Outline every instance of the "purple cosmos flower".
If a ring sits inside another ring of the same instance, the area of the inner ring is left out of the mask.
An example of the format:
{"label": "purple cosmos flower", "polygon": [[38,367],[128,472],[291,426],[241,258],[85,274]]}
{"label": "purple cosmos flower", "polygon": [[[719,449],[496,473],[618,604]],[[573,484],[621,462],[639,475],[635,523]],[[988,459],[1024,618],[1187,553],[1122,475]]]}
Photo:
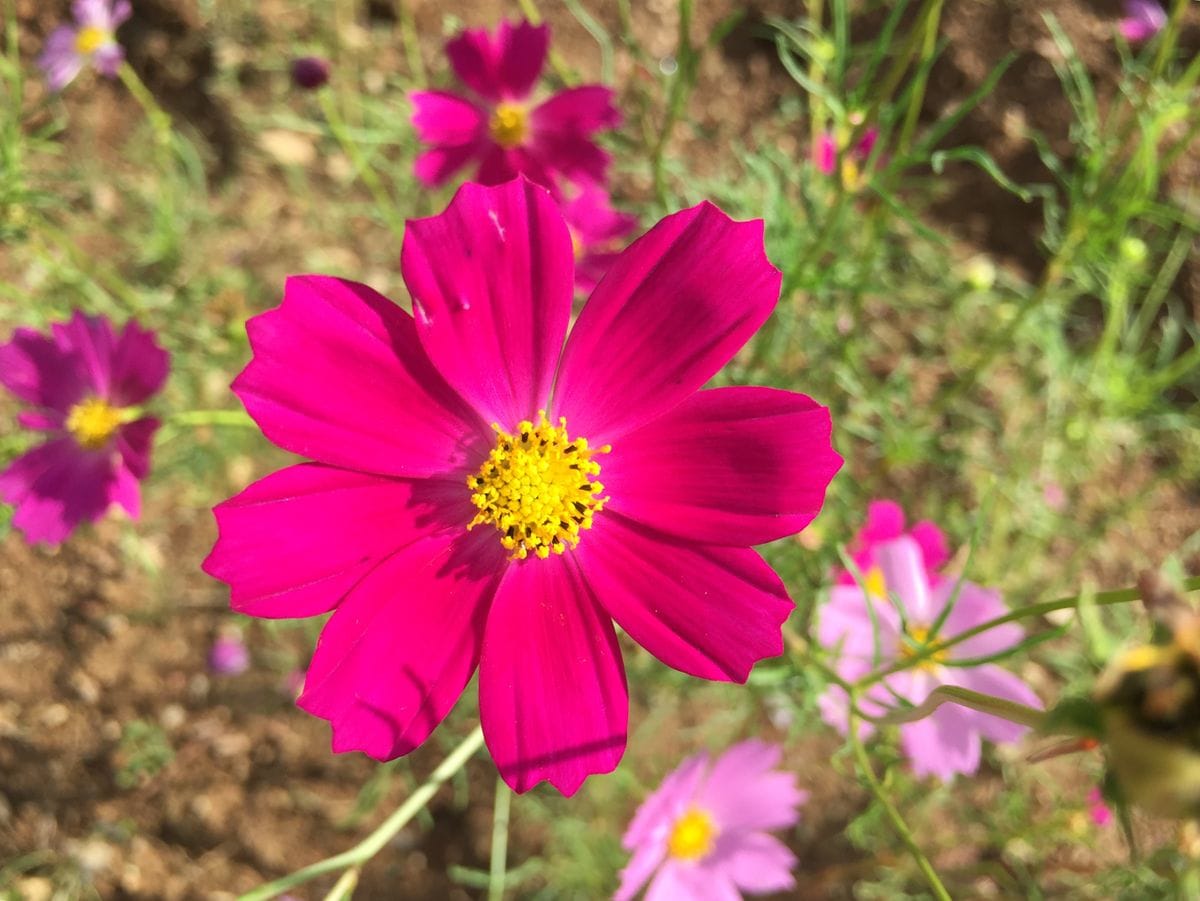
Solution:
{"label": "purple cosmos flower", "polygon": [[[938,580],[937,572],[949,558],[945,536],[936,525],[928,521],[916,522],[910,530],[906,530],[906,517],[900,505],[890,500],[879,500],[868,503],[866,522],[850,543],[848,550],[862,578],[870,585],[872,580],[879,577],[876,555],[876,548],[903,535],[909,535],[920,548],[925,571],[932,582]],[[836,572],[838,584],[856,585],[856,578],[850,571],[842,569]]]}
{"label": "purple cosmos flower", "polygon": [[607,192],[597,186],[587,185],[575,197],[563,203],[561,208],[571,236],[576,265],[575,282],[577,290],[585,294],[590,293],[622,250],[622,240],[637,227],[637,216],[613,209]]}
{"label": "purple cosmos flower", "polygon": [[1147,40],[1160,32],[1167,22],[1167,15],[1162,6],[1154,0],[1124,0],[1125,17],[1120,20],[1119,31],[1129,43],[1139,43]]}
{"label": "purple cosmos flower", "polygon": [[581,185],[605,183],[609,156],[594,143],[594,133],[619,125],[621,117],[613,105],[612,89],[594,84],[567,89],[538,104],[530,99],[547,55],[549,36],[548,26],[502,22],[494,39],[483,29],[467,30],[447,44],[446,51],[456,75],[472,94],[466,97],[443,91],[418,91],[409,95],[413,105],[412,121],[420,139],[433,147],[416,158],[415,175],[426,185],[442,185],[468,164],[478,163],[475,181],[488,185],[503,183],[521,173],[562,199],[561,179]]}
{"label": "purple cosmos flower", "polygon": [[[857,585],[837,585],[820,615],[819,640],[824,647],[841,650],[836,669],[841,678],[853,683],[876,667],[902,661],[936,639],[949,638],[1007,612],[998,592],[951,578],[930,579],[920,545],[912,538],[904,535],[873,548],[879,577],[869,581],[866,591]],[[954,666],[951,662],[995,655],[1020,642],[1025,634],[1017,624],[1006,624],[982,633],[905,670],[891,674],[871,688],[859,703],[866,714],[878,716],[901,701],[920,705],[939,684],[953,685],[1040,708],[1038,697],[1018,677],[996,665]],[[1006,720],[946,703],[927,718],[900,726],[900,742],[917,776],[934,775],[949,782],[955,773],[974,774],[980,763],[981,737],[998,743],[1018,740],[1026,729]],[[848,729],[847,694],[834,685],[818,700],[824,719],[842,732]],[[953,598],[955,603],[938,633],[932,628]],[[870,733],[870,724],[863,723],[863,735]]]}
{"label": "purple cosmos flower", "polygon": [[522,178],[497,187],[462,185],[444,214],[408,222],[400,260],[414,316],[364,285],[325,276],[290,278],[281,304],[247,323],[253,357],[233,388],[272,442],[314,460],[277,471],[216,508],[220,537],[203,567],[229,585],[237,611],[266,618],[332,615],[323,627],[298,704],[331,722],[335,751],[360,750],[382,760],[407,754],[422,743],[451,709],[478,668],[479,713],[488,747],[506,783],[522,792],[544,779],[571,795],[589,774],[612,771],[625,748],[629,697],[614,623],[669,666],[699,677],[743,682],[756,661],[782,652],[781,626],[793,606],[781,581],[752,546],[795,533],[815,517],[841,459],[830,446],[830,412],[806,396],[776,389],[743,386],[700,390],[772,313],[782,276],[765,258],[762,222],[735,222],[709,203],[667,217],[622,252],[571,327],[575,261],[562,212],[546,190]]}
{"label": "purple cosmos flower", "polygon": [[795,885],[791,871],[797,862],[791,851],[767,831],[792,827],[799,819],[798,807],[806,801],[808,793],[798,789],[793,773],[776,771],[782,755],[779,746],[753,740],[736,744],[712,762],[705,752],[686,759],[639,808],[622,842],[633,855],[622,876],[614,901],[628,901],[648,882],[646,900],[732,901],[745,892],[756,893],[784,891]]}
{"label": "purple cosmos flower", "polygon": [[17,507],[12,523],[32,542],[60,543],[82,521],[97,521],[114,502],[136,519],[140,509],[139,481],[149,472],[151,439],[160,422],[135,410],[163,387],[169,367],[169,355],[156,344],[153,333],[129,321],[117,336],[107,319],[77,312],[69,322],[53,325],[48,336],[26,328],[17,329],[9,342],[0,346],[0,384],[36,409],[20,413],[17,421],[26,428],[46,433],[48,440],[16,459],[0,476],[0,499]]}
{"label": "purple cosmos flower", "polygon": [[126,0],[74,0],[72,7],[74,26],[65,25],[57,28],[50,34],[38,62],[52,90],[60,91],[75,78],[86,64],[91,63],[98,73],[114,78],[125,55],[115,36],[116,29],[131,16],[131,4]]}
{"label": "purple cosmos flower", "polygon": [[[870,158],[879,136],[878,128],[871,127],[866,130],[856,146],[842,152],[842,177],[847,188],[852,189],[858,186],[862,179],[862,168]],[[812,151],[812,160],[823,175],[832,175],[837,168],[839,143],[834,133],[826,131],[816,139]]]}
{"label": "purple cosmos flower", "polygon": [[239,675],[248,669],[250,662],[249,651],[238,632],[230,631],[219,635],[210,648],[208,656],[208,664],[211,671],[218,675]]}
{"label": "purple cosmos flower", "polygon": [[314,90],[326,84],[331,76],[331,67],[329,62],[323,58],[312,56],[307,56],[293,60],[291,66],[291,77],[293,82],[297,87],[307,90]]}

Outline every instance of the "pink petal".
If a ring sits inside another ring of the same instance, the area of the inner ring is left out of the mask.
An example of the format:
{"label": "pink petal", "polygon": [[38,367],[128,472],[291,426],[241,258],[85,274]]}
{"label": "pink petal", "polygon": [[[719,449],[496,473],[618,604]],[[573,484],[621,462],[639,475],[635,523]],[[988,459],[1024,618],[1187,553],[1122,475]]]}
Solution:
{"label": "pink petal", "polygon": [[488,420],[509,429],[547,407],[550,386],[570,314],[573,276],[573,262],[569,235],[561,215],[548,193],[522,178],[491,189],[470,183],[461,187],[443,215],[408,221],[400,264],[412,297],[420,338],[429,358],[451,385]]}
{"label": "pink petal", "polygon": [[601,478],[611,498],[607,509],[678,537],[705,543],[744,546],[759,544],[801,531],[820,511],[828,484],[843,462],[830,445],[831,426],[828,409],[801,394],[761,387],[729,387],[698,392],[671,411],[623,437],[601,461]]}
{"label": "pink petal", "polygon": [[439,376],[422,351],[411,318],[386,298],[364,285],[325,276],[295,276],[288,279],[281,305],[248,321],[247,328],[254,357],[232,386],[268,438],[286,450],[326,463],[384,475],[464,477],[467,460],[474,460],[493,441],[490,433]]}
{"label": "pink petal", "polygon": [[904,533],[905,517],[903,510],[896,502],[889,500],[874,500],[868,504],[865,524],[855,537],[854,547],[867,549],[876,544],[892,540],[899,537]]}
{"label": "pink petal", "polygon": [[812,156],[814,164],[823,175],[830,175],[836,170],[837,150],[836,140],[831,132],[824,132],[815,141],[812,150]]}
{"label": "pink petal", "polygon": [[900,726],[900,743],[911,763],[913,774],[918,777],[933,775],[947,783],[957,774],[971,775],[977,771],[980,763],[981,747],[979,734],[972,726],[972,722],[962,709],[952,705],[943,705],[927,718]]}
{"label": "pink petal", "polygon": [[926,569],[932,575],[946,563],[950,556],[944,533],[934,523],[927,521],[922,521],[915,524],[910,531],[911,536],[917,543],[921,550]]}
{"label": "pink petal", "polygon": [[715,761],[695,801],[698,806],[711,812],[722,832],[745,830],[770,830],[788,828],[796,824],[799,818],[798,807],[807,799],[807,792],[799,790],[795,773],[775,770],[782,758],[781,746],[750,739],[732,746]]}
{"label": "pink petal", "polygon": [[505,99],[522,99],[528,94],[541,71],[548,47],[549,33],[546,25],[535,26],[523,21],[514,25],[506,21],[501,23],[494,39],[483,29],[468,29],[446,44],[446,52],[455,73],[462,82],[482,97],[494,101]]}
{"label": "pink petal", "polygon": [[636,228],[638,220],[635,215],[622,212],[613,208],[608,194],[603,188],[593,185],[586,185],[571,199],[562,204],[562,212],[573,234],[586,246],[599,243],[613,242],[624,237]]}
{"label": "pink petal", "polygon": [[428,186],[436,186],[446,183],[461,169],[477,158],[482,151],[480,146],[467,144],[459,146],[433,148],[418,155],[414,162],[414,174],[419,181]]}
{"label": "pink petal", "polygon": [[[959,582],[945,577],[934,586],[931,601],[933,609],[939,612],[957,595],[954,605],[941,631],[943,637],[952,637],[1009,612],[998,591],[981,587],[965,580]],[[950,652],[953,658],[965,660],[970,658],[988,656],[999,653],[1021,641],[1025,634],[1020,624],[1008,623],[988,630],[955,646]]]}
{"label": "pink petal", "polygon": [[48,84],[52,91],[60,91],[82,71],[84,60],[76,49],[76,29],[69,26],[59,26],[53,30],[47,38],[42,51],[37,60],[38,65],[46,75]]}
{"label": "pink petal", "polygon": [[584,585],[570,557],[553,556],[546,560],[533,559],[510,565],[487,620],[486,644],[480,666],[479,693],[481,719],[487,744],[503,779],[516,792],[525,792],[542,780],[549,780],[564,796],[573,796],[588,775],[613,771],[625,749],[628,712],[627,692],[620,652],[612,625]]}
{"label": "pink petal", "polygon": [[756,661],[783,653],[781,627],[794,606],[777,575],[754,550],[681,543],[605,511],[584,534],[574,554],[595,596],[619,625],[637,642],[666,665],[692,675],[715,680],[744,682]]}
{"label": "pink petal", "polygon": [[110,453],[85,451],[67,437],[49,441],[16,458],[0,475],[0,499],[16,508],[11,522],[31,542],[60,543],[82,522],[99,520],[105,513],[109,505],[116,475],[113,458]]}
{"label": "pink petal", "polygon": [[168,376],[170,361],[169,354],[156,343],[154,331],[140,328],[136,322],[130,320],[116,339],[108,365],[110,372],[110,400],[118,406],[127,407],[142,404],[161,390]]}
{"label": "pink petal", "polygon": [[86,395],[92,387],[82,365],[72,350],[61,347],[55,340],[28,328],[17,328],[8,343],[0,345],[0,383],[18,398],[31,404],[65,413]]}
{"label": "pink petal", "polygon": [[879,545],[875,549],[876,560],[882,572],[889,597],[899,603],[907,621],[917,626],[929,627],[938,611],[931,606],[930,588],[919,546],[910,537],[904,535],[896,539]]}
{"label": "pink petal", "polygon": [[117,339],[108,320],[101,316],[91,316],[77,310],[67,322],[51,324],[51,331],[58,345],[76,358],[76,365],[81,366],[87,383],[94,392],[105,398],[112,396],[112,362],[115,351]]}
{"label": "pink petal", "polygon": [[607,182],[611,156],[597,145],[592,138],[579,133],[541,132],[534,131],[527,147],[516,149],[524,152],[531,161],[520,169],[533,179],[535,170],[541,172],[548,178],[560,176],[580,186],[601,185]]}
{"label": "pink petal", "polygon": [[708,771],[709,757],[705,751],[685,758],[662,782],[659,787],[640,806],[622,840],[623,847],[631,851],[644,844],[660,844],[671,823],[684,813],[696,795],[698,787]]}
{"label": "pink petal", "polygon": [[622,118],[614,103],[614,90],[596,83],[563,90],[536,107],[530,114],[530,124],[535,135],[560,137],[573,136],[589,136],[598,131],[619,126]]}
{"label": "pink petal", "polygon": [[645,894],[644,901],[742,901],[742,896],[728,875],[712,868],[675,860],[668,860],[661,867]]}
{"label": "pink petal", "polygon": [[122,425],[116,434],[116,447],[123,463],[133,477],[140,480],[148,475],[150,468],[150,459],[153,437],[160,425],[160,421],[152,417],[144,417],[133,422]]}
{"label": "pink petal", "polygon": [[666,846],[660,842],[642,845],[636,848],[628,864],[619,873],[620,884],[613,896],[613,901],[632,901],[664,859],[666,852]]}
{"label": "pink petal", "polygon": [[447,147],[477,146],[487,136],[487,112],[471,101],[451,93],[440,91],[414,91],[408,95],[413,108],[412,123],[419,139],[425,143]]}
{"label": "pink petal", "polygon": [[54,411],[44,413],[25,410],[17,413],[16,420],[20,427],[35,431],[63,431],[65,418],[64,414]]}
{"label": "pink petal", "polygon": [[491,536],[445,532],[415,541],[388,558],[361,581],[340,604],[322,631],[297,705],[332,724],[334,752],[359,750],[381,761],[406,754],[422,743],[452,708],[477,666],[488,608],[504,566],[503,553]]}
{"label": "pink petal", "polygon": [[718,871],[726,878],[731,879],[740,890],[755,893],[782,892],[794,887],[796,882],[791,872],[798,862],[795,856],[780,840],[761,832],[734,832],[719,836],[713,854],[705,863],[706,870]]}
{"label": "pink petal", "polygon": [[[989,664],[970,668],[954,669],[956,683],[965,688],[995,697],[1016,702],[1039,710],[1044,708],[1035,692],[1016,675],[996,665]],[[1028,731],[1027,727],[979,711],[969,710],[966,712],[976,728],[983,736],[996,743],[1010,743],[1020,740]]]}
{"label": "pink petal", "polygon": [[315,464],[301,464],[271,474],[214,509],[220,536],[203,566],[206,572],[230,585],[232,608],[251,616],[293,618],[312,616],[331,610],[361,578],[388,555],[456,521],[459,528],[471,518],[469,509],[455,509],[455,500],[473,510],[464,494],[448,483],[391,479]]}
{"label": "pink petal", "polygon": [[868,664],[877,656],[881,664],[894,660],[898,651],[900,628],[900,619],[895,609],[890,603],[876,600],[874,620],[867,606],[867,596],[859,586],[834,586],[831,590],[829,601],[820,608],[818,627],[818,638],[822,646],[830,651],[840,647],[842,656],[864,661]]}
{"label": "pink petal", "polygon": [[594,445],[606,444],[678,405],[717,372],[769,316],[778,298],[781,275],[764,257],[762,221],[736,223],[709,203],[667,217],[624,251],[590,298],[570,336],[561,365],[555,400],[555,415],[566,415],[573,434],[584,434]]}

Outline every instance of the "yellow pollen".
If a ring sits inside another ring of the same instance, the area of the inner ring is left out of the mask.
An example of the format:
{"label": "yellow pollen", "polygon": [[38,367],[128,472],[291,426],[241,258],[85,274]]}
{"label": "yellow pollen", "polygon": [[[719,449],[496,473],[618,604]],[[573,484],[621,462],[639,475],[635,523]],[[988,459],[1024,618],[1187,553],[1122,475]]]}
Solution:
{"label": "yellow pollen", "polygon": [[509,102],[503,102],[498,105],[493,113],[489,122],[489,129],[492,137],[500,146],[506,149],[512,149],[522,144],[528,132],[527,113],[524,107],[518,104]]}
{"label": "yellow pollen", "polygon": [[472,501],[479,511],[468,525],[468,530],[482,524],[492,524],[500,533],[501,545],[510,552],[510,558],[522,560],[532,554],[544,560],[552,553],[561,554],[579,543],[581,531],[592,527],[594,514],[602,509],[608,498],[600,496],[604,486],[595,478],[601,467],[591,456],[611,451],[610,445],[592,449],[585,438],[569,439],[565,418],[559,418],[559,426],[551,426],[542,410],[537,423],[521,421],[513,435],[494,424],[498,442],[476,474],[467,479]]}
{"label": "yellow pollen", "polygon": [[[915,658],[918,653],[936,640],[930,633],[929,627],[916,625],[909,625],[905,631],[907,641],[902,642],[900,649],[900,657],[905,660]],[[923,658],[917,666],[920,669],[932,671],[937,669],[938,665],[948,659],[948,650],[941,650]]]}
{"label": "yellow pollen", "polygon": [[695,861],[707,856],[713,849],[717,831],[713,818],[706,812],[694,807],[689,809],[675,822],[668,840],[668,851],[671,857],[683,860]]}
{"label": "yellow pollen", "polygon": [[885,579],[880,566],[873,566],[868,571],[864,579],[864,589],[868,596],[880,599],[887,599],[887,589]]}
{"label": "yellow pollen", "polygon": [[75,47],[77,52],[82,55],[90,55],[111,40],[111,35],[104,29],[93,26],[87,26],[79,30],[75,39]]}
{"label": "yellow pollen", "polygon": [[584,247],[582,242],[576,231],[568,226],[569,235],[571,239],[572,249],[574,259],[578,262],[582,256]]}
{"label": "yellow pollen", "polygon": [[122,420],[121,411],[104,400],[96,397],[86,399],[75,405],[69,410],[65,424],[67,429],[81,447],[90,450],[98,450],[104,447],[121,424]]}

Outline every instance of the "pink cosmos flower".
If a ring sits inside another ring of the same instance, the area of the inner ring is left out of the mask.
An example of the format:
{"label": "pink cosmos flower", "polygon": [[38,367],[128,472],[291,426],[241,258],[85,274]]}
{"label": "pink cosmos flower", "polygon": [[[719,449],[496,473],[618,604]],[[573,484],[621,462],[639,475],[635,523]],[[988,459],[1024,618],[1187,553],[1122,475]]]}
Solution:
{"label": "pink cosmos flower", "polygon": [[575,274],[576,288],[585,295],[592,291],[616,258],[621,248],[621,241],[637,227],[637,216],[613,209],[608,194],[601,188],[589,185],[584,187],[574,198],[562,203],[562,211],[570,233],[576,263]]}
{"label": "pink cosmos flower", "polygon": [[16,507],[13,523],[32,542],[60,543],[81,522],[99,520],[114,502],[136,519],[140,509],[139,481],[149,473],[151,439],[160,422],[136,409],[161,389],[169,369],[169,355],[155,343],[154,334],[130,321],[117,336],[107,319],[76,312],[69,322],[52,325],[49,336],[24,327],[16,330],[9,342],[0,346],[0,384],[34,409],[19,414],[17,423],[29,429],[46,433],[46,441],[13,461],[0,476],[0,499]]}
{"label": "pink cosmos flower", "polygon": [[[821,612],[818,633],[822,646],[841,650],[835,669],[845,681],[854,682],[876,668],[903,660],[936,640],[950,638],[1007,612],[998,592],[948,577],[931,581],[919,544],[911,537],[904,535],[874,548],[879,577],[866,591],[857,585],[837,585]],[[1023,629],[1014,623],[985,631],[908,669],[891,674],[871,688],[860,702],[863,712],[876,717],[903,702],[918,705],[939,685],[951,685],[1041,708],[1037,696],[1017,676],[992,663],[957,666],[955,662],[999,654],[1024,639]],[[899,726],[901,746],[918,776],[933,775],[949,782],[955,773],[972,774],[979,768],[982,737],[998,743],[1017,741],[1026,729],[1001,718],[945,703],[926,718]],[[824,719],[844,734],[848,727],[847,697],[844,690],[832,685],[818,702]],[[953,606],[940,630],[933,632],[933,626],[953,599]],[[870,734],[870,724],[864,723],[862,735]]]}
{"label": "pink cosmos flower", "polygon": [[1154,0],[1124,0],[1124,8],[1125,16],[1119,21],[1119,29],[1124,38],[1131,43],[1142,43],[1160,32],[1167,22],[1167,15],[1162,6]]}
{"label": "pink cosmos flower", "polygon": [[465,184],[442,215],[408,222],[400,263],[416,317],[363,285],[319,275],[289,278],[281,305],[247,323],[253,357],[233,388],[272,442],[317,461],[282,469],[216,508],[220,536],[204,568],[230,585],[233,609],[259,617],[303,617],[332,612],[312,657],[299,706],[332,723],[334,751],[361,750],[381,760],[409,753],[443,720],[478,667],[481,718],[487,744],[506,782],[520,792],[546,779],[570,796],[589,774],[612,771],[624,751],[628,710],[624,671],[612,621],[667,665],[699,677],[743,682],[756,661],[782,652],[781,625],[793,606],[779,578],[751,547],[796,532],[814,517],[841,459],[831,448],[829,411],[803,395],[755,386],[699,390],[769,316],[777,300],[781,277],[763,255],[763,222],[736,223],[708,203],[669,216],[619,256],[567,335],[575,277],[569,232],[550,193],[522,178],[497,187]]}
{"label": "pink cosmos flower", "polygon": [[703,752],[685,760],[640,807],[623,839],[623,846],[634,855],[621,874],[621,881],[613,901],[630,901],[650,879],[645,901],[731,901],[742,897],[742,892],[758,893],[783,891],[794,887],[795,855],[781,842],[767,832],[794,826],[799,818],[798,807],[807,800],[808,793],[797,788],[795,774],[775,770],[783,754],[778,746],[753,740],[739,743],[713,761]]}
{"label": "pink cosmos flower", "polygon": [[[879,136],[879,129],[872,127],[866,130],[856,146],[842,151],[842,175],[847,187],[852,188],[857,186],[861,180],[861,170],[870,158]],[[837,169],[839,144],[834,132],[826,131],[814,142],[812,153],[813,162],[821,173],[828,176],[834,174]]]}
{"label": "pink cosmos flower", "polygon": [[596,132],[617,126],[621,119],[610,88],[594,84],[567,89],[535,105],[531,96],[547,55],[549,36],[548,26],[502,22],[494,38],[482,29],[468,29],[447,44],[446,51],[457,77],[472,92],[468,96],[442,91],[420,91],[409,94],[413,107],[412,121],[420,140],[433,146],[415,160],[415,176],[426,185],[446,184],[463,166],[478,163],[474,180],[492,186],[522,174],[561,197],[561,179],[580,185],[605,183],[609,156],[593,142]]}
{"label": "pink cosmos flower", "polygon": [[45,74],[51,90],[60,91],[75,78],[86,64],[91,63],[98,73],[114,78],[125,55],[115,36],[116,29],[131,16],[131,4],[126,0],[74,0],[72,7],[74,26],[65,25],[56,28],[49,36],[37,63]]}
{"label": "pink cosmos flower", "polygon": [[[937,572],[950,559],[945,536],[935,524],[924,520],[916,523],[906,532],[906,517],[901,506],[892,500],[876,500],[868,504],[866,521],[847,548],[861,578],[869,583],[878,576],[877,548],[903,535],[909,535],[920,549],[925,572],[933,584],[938,578]],[[839,584],[856,585],[856,577],[849,570],[840,569],[835,573]]]}
{"label": "pink cosmos flower", "polygon": [[1091,821],[1098,827],[1107,827],[1112,821],[1113,817],[1112,810],[1107,804],[1099,787],[1094,787],[1088,792],[1087,799]]}
{"label": "pink cosmos flower", "polygon": [[230,631],[220,634],[211,646],[208,657],[209,668],[217,675],[239,675],[248,669],[250,662],[249,651],[241,637],[238,633]]}

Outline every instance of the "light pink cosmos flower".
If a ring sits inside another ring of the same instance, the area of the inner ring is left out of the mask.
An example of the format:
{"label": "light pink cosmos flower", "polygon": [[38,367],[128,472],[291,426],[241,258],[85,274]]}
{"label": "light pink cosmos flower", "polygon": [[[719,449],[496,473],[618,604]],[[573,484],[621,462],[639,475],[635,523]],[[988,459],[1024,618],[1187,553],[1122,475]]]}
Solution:
{"label": "light pink cosmos flower", "polygon": [[685,760],[639,808],[622,842],[633,855],[622,876],[614,901],[630,901],[648,881],[645,901],[735,901],[745,893],[784,892],[796,884],[791,872],[797,861],[791,850],[767,832],[796,825],[800,807],[809,795],[797,787],[794,774],[775,770],[783,756],[779,746],[752,740],[736,744],[713,761],[703,752]]}
{"label": "light pink cosmos flower", "polygon": [[[866,130],[856,146],[843,150],[842,159],[842,175],[848,189],[855,187],[861,182],[862,168],[869,160],[880,134],[877,128],[871,127]],[[837,169],[839,144],[838,140],[833,132],[827,131],[820,135],[814,143],[812,150],[813,162],[821,173],[828,176],[834,174]]]}
{"label": "light pink cosmos flower", "polygon": [[[906,529],[906,516],[901,506],[892,500],[875,500],[868,504],[866,521],[849,545],[848,551],[861,577],[868,583],[878,576],[876,552],[878,547],[903,535],[909,535],[920,548],[924,570],[933,584],[939,578],[938,572],[949,558],[945,536],[935,524],[925,520],[915,523],[911,529]],[[838,584],[849,585],[856,584],[855,574],[840,568],[836,573]]]}
{"label": "light pink cosmos flower", "polygon": [[1167,22],[1167,16],[1163,7],[1154,0],[1124,0],[1124,8],[1125,16],[1119,21],[1119,31],[1129,43],[1142,43],[1160,32]]}
{"label": "light pink cosmos flower", "polygon": [[447,44],[446,51],[458,79],[472,92],[468,96],[442,91],[412,91],[413,122],[420,140],[433,146],[415,160],[415,176],[426,185],[443,185],[468,164],[478,164],[474,180],[487,185],[499,184],[522,174],[563,198],[562,179],[580,185],[605,183],[609,157],[594,141],[595,133],[620,125],[621,118],[613,103],[613,91],[595,83],[567,89],[537,104],[531,99],[548,51],[549,27],[504,21],[493,38],[484,29],[468,29]]}
{"label": "light pink cosmos flower", "polygon": [[1107,804],[1099,787],[1093,786],[1088,793],[1087,800],[1091,821],[1098,827],[1106,827],[1112,822],[1113,816],[1111,808]]}
{"label": "light pink cosmos flower", "polygon": [[575,271],[576,289],[585,294],[590,293],[595,287],[619,254],[622,242],[637,226],[637,217],[614,209],[606,191],[596,186],[584,186],[576,196],[562,204],[562,211],[570,233],[575,259]]}
{"label": "light pink cosmos flower", "polygon": [[116,29],[131,16],[131,6],[127,0],[74,0],[72,7],[74,26],[65,25],[56,28],[49,36],[37,63],[45,74],[50,88],[55,91],[61,90],[76,77],[86,64],[91,63],[98,73],[114,78],[125,55],[115,36]]}
{"label": "light pink cosmos flower", "polygon": [[250,655],[247,647],[239,634],[235,631],[227,631],[219,635],[210,648],[208,656],[208,664],[211,671],[218,675],[238,675],[245,672],[250,664]]}
{"label": "light pink cosmos flower", "polygon": [[18,414],[18,424],[46,434],[46,441],[13,461],[0,475],[0,499],[16,507],[13,523],[32,542],[60,543],[81,522],[99,520],[114,502],[136,519],[140,510],[139,480],[148,475],[152,437],[160,422],[155,418],[141,415],[137,408],[160,390],[169,371],[169,355],[157,345],[153,333],[130,321],[117,336],[107,319],[76,312],[69,322],[52,325],[48,336],[27,328],[17,329],[9,342],[0,346],[0,384],[35,409]]}
{"label": "light pink cosmos flower", "polygon": [[478,666],[481,719],[488,747],[506,783],[522,792],[544,779],[571,795],[589,774],[612,771],[625,747],[628,707],[623,666],[612,621],[666,664],[698,677],[743,682],[757,660],[782,653],[781,626],[793,606],[779,578],[751,547],[796,532],[814,517],[841,459],[831,448],[829,411],[803,395],[768,388],[734,387],[698,391],[769,316],[777,301],[781,277],[763,255],[763,222],[736,223],[708,203],[669,216],[619,256],[567,336],[575,278],[570,236],[549,192],[521,178],[498,187],[463,185],[444,214],[408,223],[400,262],[416,318],[366,286],[320,275],[289,278],[282,304],[247,323],[253,358],[233,388],[272,442],[317,461],[277,471],[216,508],[220,536],[204,568],[231,585],[233,609],[259,617],[301,617],[333,612],[315,649],[299,705],[332,723],[334,751],[360,750],[382,760],[409,753],[445,718]]}
{"label": "light pink cosmos flower", "polygon": [[[837,585],[820,613],[819,640],[825,648],[841,648],[835,671],[845,680],[853,683],[877,667],[902,661],[936,639],[950,638],[1007,612],[998,592],[952,578],[930,579],[919,544],[907,535],[875,547],[879,578],[865,590],[857,585]],[[862,711],[875,717],[904,702],[919,706],[938,685],[951,685],[1041,708],[1036,694],[1015,675],[992,663],[958,666],[953,662],[993,656],[1019,643],[1025,636],[1020,626],[1010,623],[991,629],[875,684],[860,701]],[[899,726],[901,746],[918,776],[933,775],[948,782],[956,773],[971,774],[979,768],[982,737],[998,743],[1017,741],[1027,730],[1006,720],[951,704],[943,704],[926,718]],[[848,728],[848,706],[845,691],[832,685],[818,701],[824,719],[844,734]],[[957,593],[952,609],[936,634],[932,628]],[[870,725],[864,721],[862,735],[870,734]]]}

